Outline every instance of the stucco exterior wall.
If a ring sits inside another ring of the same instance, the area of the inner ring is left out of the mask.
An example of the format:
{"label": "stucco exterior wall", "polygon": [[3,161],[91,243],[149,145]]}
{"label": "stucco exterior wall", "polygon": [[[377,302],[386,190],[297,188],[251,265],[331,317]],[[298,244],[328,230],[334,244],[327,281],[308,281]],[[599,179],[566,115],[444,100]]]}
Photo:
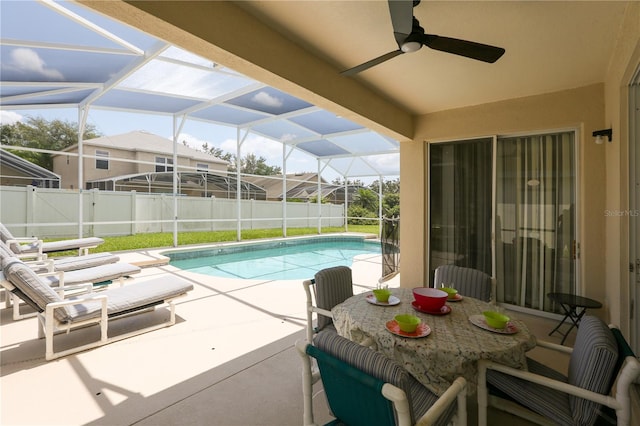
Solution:
{"label": "stucco exterior wall", "polygon": [[[401,238],[401,285],[406,288],[427,280],[429,268],[427,256],[428,242],[426,231],[428,204],[427,146],[429,142],[495,135],[505,135],[524,132],[531,133],[560,129],[577,129],[579,200],[580,263],[579,269],[585,296],[605,301],[606,297],[604,285],[604,211],[606,187],[605,180],[604,145],[595,145],[591,136],[592,131],[602,128],[604,113],[604,84],[596,84],[570,90],[430,114],[420,117],[417,121],[415,141],[401,144],[401,178],[402,185],[401,204],[402,217]],[[424,200],[424,207],[419,209],[415,197]],[[606,304],[599,314],[606,316]]]}
{"label": "stucco exterior wall", "polygon": [[[613,128],[613,140],[611,144],[606,144],[606,181],[605,208],[610,211],[621,212],[629,211],[629,143],[635,143],[629,139],[629,84],[640,65],[640,2],[633,2],[627,6],[624,22],[620,30],[617,44],[612,56],[605,84],[605,107],[604,128]],[[607,298],[611,315],[609,320],[619,325],[627,337],[633,335],[630,316],[630,304],[633,296],[629,284],[629,237],[629,215],[608,215],[605,219],[605,278]]]}

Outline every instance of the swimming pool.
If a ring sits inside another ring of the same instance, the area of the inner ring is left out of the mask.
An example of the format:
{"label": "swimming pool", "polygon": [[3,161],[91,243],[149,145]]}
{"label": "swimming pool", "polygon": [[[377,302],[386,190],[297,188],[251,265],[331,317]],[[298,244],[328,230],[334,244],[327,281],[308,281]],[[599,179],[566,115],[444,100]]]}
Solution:
{"label": "swimming pool", "polygon": [[181,269],[213,276],[244,279],[286,280],[311,278],[321,269],[336,266],[352,266],[354,256],[364,254],[381,255],[380,242],[365,239],[361,237],[314,237],[316,238],[296,239],[227,246],[186,251],[162,253],[170,258],[170,264]]}

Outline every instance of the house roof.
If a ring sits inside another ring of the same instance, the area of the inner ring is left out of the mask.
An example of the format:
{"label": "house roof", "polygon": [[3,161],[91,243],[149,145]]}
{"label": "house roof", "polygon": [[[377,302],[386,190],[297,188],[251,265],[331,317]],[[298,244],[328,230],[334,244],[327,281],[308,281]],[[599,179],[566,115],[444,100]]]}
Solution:
{"label": "house roof", "polygon": [[[88,146],[92,146],[108,148],[113,148],[136,152],[146,152],[168,156],[173,155],[173,141],[146,131],[133,131],[127,133],[110,136],[105,136],[87,140],[82,143]],[[177,152],[179,156],[211,163],[229,164],[227,161],[178,143],[177,146]],[[64,149],[64,151],[72,151],[77,149],[77,144]]]}
{"label": "house roof", "polygon": [[[258,186],[265,189],[269,199],[278,199],[282,198],[282,175],[262,176],[244,176],[243,180],[249,181]],[[317,173],[298,173],[294,174],[286,174],[286,188],[287,194],[295,188],[301,185],[308,186],[310,182],[317,186]],[[321,182],[324,184],[325,180],[321,178]]]}
{"label": "house roof", "polygon": [[360,176],[399,175],[399,142],[282,91],[251,79],[219,64],[187,52],[129,26],[121,24],[78,3],[46,1],[4,2],[0,4],[2,11],[0,56],[2,60],[0,99],[4,109],[26,109],[75,107],[161,114],[180,123],[184,120],[193,120],[237,128],[240,134],[252,133],[280,142],[314,157],[344,176]]}
{"label": "house roof", "polygon": [[[46,169],[24,159],[4,149],[0,149],[0,171],[5,167],[20,171],[26,175],[36,178],[55,181],[60,181],[60,176]],[[7,174],[5,173],[0,173],[1,174]]]}

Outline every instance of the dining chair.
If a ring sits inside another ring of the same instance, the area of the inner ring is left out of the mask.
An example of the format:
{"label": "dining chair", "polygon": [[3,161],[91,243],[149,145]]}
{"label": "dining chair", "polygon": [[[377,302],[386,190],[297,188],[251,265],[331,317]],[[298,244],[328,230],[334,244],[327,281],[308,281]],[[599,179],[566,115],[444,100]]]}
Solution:
{"label": "dining chair", "polygon": [[580,425],[607,424],[630,425],[631,406],[630,399],[630,387],[640,376],[640,364],[620,331],[612,326],[608,327],[603,321],[594,316],[585,316],[578,331],[573,349],[565,346],[539,341],[537,345],[571,355],[567,375],[527,358],[527,371],[516,369],[485,360],[479,361],[478,391],[478,425],[483,426],[487,425],[487,406],[491,406],[542,425]]}
{"label": "dining chair", "polygon": [[496,287],[496,283],[495,278],[479,270],[450,264],[448,265],[442,265],[436,268],[434,279],[434,287],[438,288],[445,284],[445,286],[453,287],[458,290],[458,294],[475,298],[488,302],[495,303]]}
{"label": "dining chair", "polygon": [[[303,286],[305,290],[306,296],[307,332],[307,341],[312,343],[314,334],[328,328],[335,331],[332,321],[331,309],[338,304],[353,296],[353,291],[352,272],[350,268],[345,266],[338,266],[321,270],[316,273],[313,279],[303,281]],[[314,312],[317,320],[316,327],[313,326]]]}
{"label": "dining chair", "polygon": [[[302,341],[297,341],[296,346],[303,360],[303,391],[304,405],[303,424],[307,426],[314,425],[313,400],[313,384],[321,380],[331,414],[337,418],[331,424],[347,424],[351,426],[393,425],[406,426],[418,423],[422,425],[444,425],[452,423],[466,426],[466,381],[461,377],[457,378],[440,397],[431,392],[410,375],[402,366],[378,352],[353,342],[334,333],[321,333],[316,336],[313,345]],[[317,363],[319,371],[312,371],[312,357]]]}

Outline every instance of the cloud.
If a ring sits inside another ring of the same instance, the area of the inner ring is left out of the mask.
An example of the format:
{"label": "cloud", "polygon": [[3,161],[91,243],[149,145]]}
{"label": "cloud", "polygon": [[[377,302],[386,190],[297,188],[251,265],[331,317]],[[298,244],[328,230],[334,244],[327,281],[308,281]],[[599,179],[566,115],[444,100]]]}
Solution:
{"label": "cloud", "polygon": [[252,97],[252,101],[259,104],[271,107],[281,108],[283,104],[283,100],[275,97],[263,91],[261,91]]}
{"label": "cloud", "polygon": [[5,125],[11,125],[16,123],[17,122],[22,121],[23,117],[23,116],[13,111],[10,111],[0,110],[0,124]]}
{"label": "cloud", "polygon": [[23,71],[29,71],[37,73],[49,79],[56,80],[64,80],[64,76],[57,70],[51,68],[47,68],[45,63],[34,50],[26,48],[16,48],[11,53],[12,65]]}

